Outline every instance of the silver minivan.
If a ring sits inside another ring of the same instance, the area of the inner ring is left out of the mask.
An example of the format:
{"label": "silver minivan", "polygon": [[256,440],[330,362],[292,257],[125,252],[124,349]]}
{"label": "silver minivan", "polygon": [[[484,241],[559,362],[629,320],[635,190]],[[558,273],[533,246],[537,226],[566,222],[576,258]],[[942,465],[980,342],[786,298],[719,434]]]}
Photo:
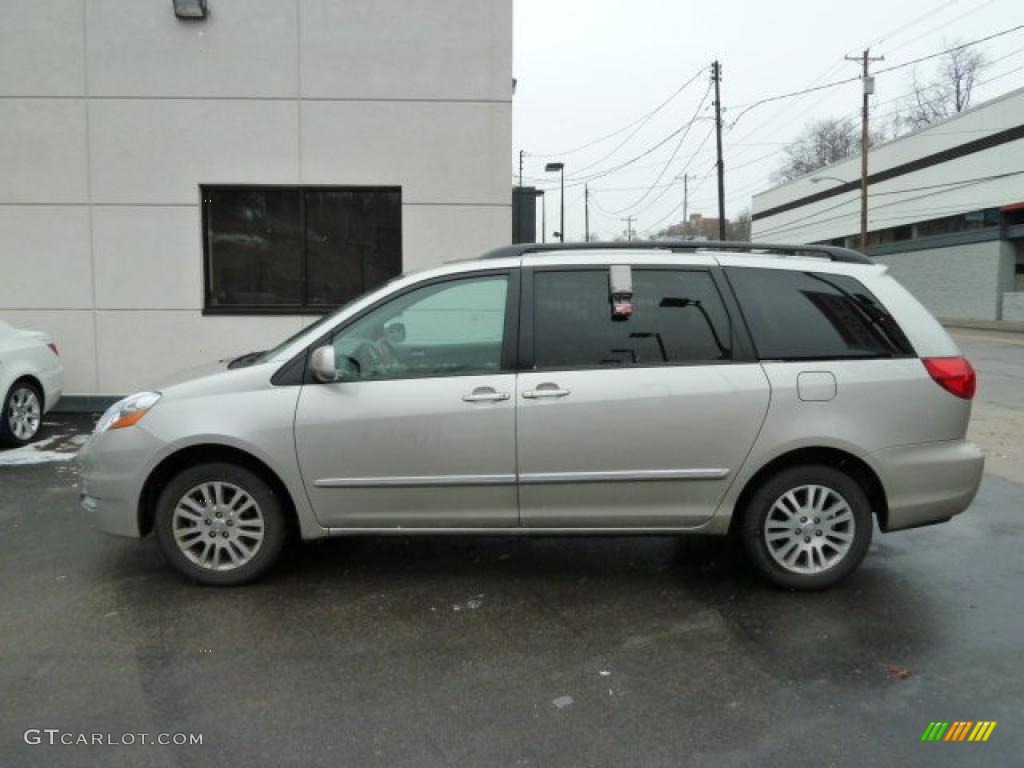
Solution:
{"label": "silver minivan", "polygon": [[736,536],[755,567],[776,585],[810,589],[833,585],[856,568],[869,548],[874,525],[888,532],[946,521],[969,506],[980,484],[984,456],[965,438],[975,386],[975,373],[945,330],[881,265],[845,248],[717,243],[651,242],[504,247],[483,257],[399,277],[271,349],[221,363],[120,401],[105,413],[81,453],[83,506],[97,529],[133,538],[155,532],[165,556],[194,581],[223,585],[246,583],[268,571],[292,532],[303,539],[362,534],[711,534]]}

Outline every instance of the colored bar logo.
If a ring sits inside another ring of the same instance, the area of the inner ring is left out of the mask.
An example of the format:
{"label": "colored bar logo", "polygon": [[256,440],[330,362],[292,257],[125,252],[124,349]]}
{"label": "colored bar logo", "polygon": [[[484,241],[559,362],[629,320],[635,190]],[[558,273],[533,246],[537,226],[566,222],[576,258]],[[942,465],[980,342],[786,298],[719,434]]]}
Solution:
{"label": "colored bar logo", "polygon": [[998,721],[934,721],[929,723],[921,738],[922,742],[950,741],[955,742],[969,741],[974,742],[983,742],[988,741]]}

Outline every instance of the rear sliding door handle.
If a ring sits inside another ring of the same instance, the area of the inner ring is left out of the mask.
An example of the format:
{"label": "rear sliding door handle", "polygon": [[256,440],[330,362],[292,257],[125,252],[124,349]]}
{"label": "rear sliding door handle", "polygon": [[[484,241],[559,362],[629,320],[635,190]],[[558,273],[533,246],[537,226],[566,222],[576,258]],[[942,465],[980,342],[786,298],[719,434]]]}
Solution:
{"label": "rear sliding door handle", "polygon": [[551,383],[541,383],[536,389],[524,391],[522,397],[528,399],[551,398],[559,398],[564,397],[570,394],[570,390],[560,388],[557,384]]}
{"label": "rear sliding door handle", "polygon": [[462,397],[463,401],[468,402],[497,402],[509,400],[511,396],[507,393],[498,392],[490,387],[477,387],[471,393]]}

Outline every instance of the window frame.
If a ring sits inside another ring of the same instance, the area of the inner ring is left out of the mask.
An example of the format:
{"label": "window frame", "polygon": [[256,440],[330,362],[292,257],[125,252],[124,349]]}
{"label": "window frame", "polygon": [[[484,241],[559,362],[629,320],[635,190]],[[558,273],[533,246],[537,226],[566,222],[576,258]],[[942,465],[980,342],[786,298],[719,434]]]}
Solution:
{"label": "window frame", "polygon": [[458,378],[513,374],[518,372],[516,356],[520,323],[521,269],[512,267],[476,270],[443,275],[420,281],[391,293],[343,320],[325,331],[304,349],[280,367],[272,380],[275,385],[329,385],[333,382],[320,382],[315,379],[310,368],[309,359],[315,349],[331,343],[334,337],[372,312],[392,301],[422,288],[439,284],[488,277],[504,276],[507,280],[506,302],[500,368],[492,372],[471,372],[429,376],[420,375],[383,377],[336,382],[341,385],[370,384],[378,382],[411,381],[429,379]]}
{"label": "window frame", "polygon": [[521,287],[522,292],[519,331],[518,364],[520,372],[599,371],[626,371],[636,369],[660,369],[757,363],[752,342],[730,287],[725,281],[720,267],[697,265],[654,263],[632,264],[625,262],[634,271],[666,271],[704,273],[710,277],[729,321],[729,331],[732,356],[727,360],[711,360],[632,364],[620,366],[598,365],[557,366],[538,368],[534,366],[534,298],[536,274],[545,272],[606,271],[614,263],[534,265],[522,268]]}
{"label": "window frame", "polygon": [[[202,316],[313,316],[327,314],[341,307],[343,303],[331,305],[311,305],[307,303],[309,251],[306,233],[306,214],[305,191],[342,191],[389,192],[398,194],[398,211],[399,275],[402,271],[404,262],[403,239],[403,209],[402,187],[395,185],[284,184],[231,183],[199,184],[199,195],[201,215],[201,241],[203,265],[203,283],[201,287]],[[299,227],[303,235],[302,239],[301,282],[303,298],[301,304],[210,305],[212,243],[209,225],[209,205],[206,196],[209,192],[238,190],[276,191],[291,190],[299,193]]]}

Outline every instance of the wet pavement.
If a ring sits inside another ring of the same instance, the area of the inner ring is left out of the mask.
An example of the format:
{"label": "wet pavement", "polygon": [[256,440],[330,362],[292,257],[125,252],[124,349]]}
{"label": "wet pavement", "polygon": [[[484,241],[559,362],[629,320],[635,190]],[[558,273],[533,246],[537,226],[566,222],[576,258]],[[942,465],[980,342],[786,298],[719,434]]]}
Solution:
{"label": "wet pavement", "polygon": [[[972,509],[949,524],[877,537],[861,569],[839,588],[824,593],[791,594],[764,586],[725,542],[701,538],[517,539],[487,537],[337,540],[291,547],[283,565],[258,585],[235,589],[202,588],[182,581],[164,564],[155,543],[106,538],[87,529],[79,514],[74,462],[52,461],[5,466],[0,457],[0,766],[330,765],[335,766],[764,766],[1018,765],[1024,746],[1024,508],[1024,486],[989,474]],[[27,729],[58,729],[65,734],[202,734],[203,745],[71,745],[25,744]],[[998,720],[988,743],[921,743],[922,732],[932,720]],[[74,451],[74,435],[89,424],[80,418],[47,433],[64,435],[45,450]]]}

